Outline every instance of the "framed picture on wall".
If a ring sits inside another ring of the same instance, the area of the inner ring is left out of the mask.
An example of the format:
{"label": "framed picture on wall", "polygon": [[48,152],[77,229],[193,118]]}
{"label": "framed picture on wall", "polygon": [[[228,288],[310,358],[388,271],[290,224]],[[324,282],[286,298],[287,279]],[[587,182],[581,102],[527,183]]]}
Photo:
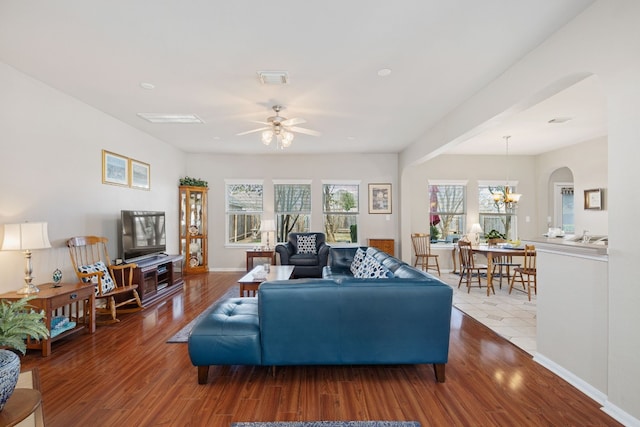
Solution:
{"label": "framed picture on wall", "polygon": [[102,183],[107,184],[125,186],[129,186],[129,175],[128,158],[102,149]]}
{"label": "framed picture on wall", "polygon": [[134,188],[146,190],[150,190],[150,164],[142,162],[130,158],[130,165],[131,187]]}
{"label": "framed picture on wall", "polygon": [[392,214],[392,189],[391,184],[369,184],[368,188],[369,190],[369,214]]}
{"label": "framed picture on wall", "polygon": [[603,189],[590,189],[588,190],[584,190],[584,210],[603,210]]}

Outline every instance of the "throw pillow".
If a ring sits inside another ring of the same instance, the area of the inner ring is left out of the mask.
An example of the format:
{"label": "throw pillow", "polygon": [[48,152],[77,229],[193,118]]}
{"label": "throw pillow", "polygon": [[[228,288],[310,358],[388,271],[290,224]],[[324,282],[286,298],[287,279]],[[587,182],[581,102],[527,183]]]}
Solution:
{"label": "throw pillow", "polygon": [[314,234],[312,235],[297,235],[297,254],[317,254],[316,245],[316,235]]}
{"label": "throw pillow", "polygon": [[362,263],[365,257],[365,252],[360,248],[358,248],[354,256],[354,258],[351,264],[350,268],[351,272],[355,275],[358,269]]}
{"label": "throw pillow", "polygon": [[[99,261],[94,264],[82,266],[78,268],[79,272],[84,273],[94,273],[99,272],[103,274],[100,277],[100,281],[103,294],[110,292],[115,288],[115,284],[113,280],[110,275],[106,266],[103,261]],[[83,281],[87,283],[91,282],[96,285],[95,293],[97,297],[100,294],[97,287],[98,283],[98,275],[87,278],[83,278]]]}
{"label": "throw pillow", "polygon": [[365,257],[362,263],[354,275],[354,277],[359,278],[378,278],[380,279],[389,278],[393,275],[388,269],[378,262],[375,258],[371,257]]}

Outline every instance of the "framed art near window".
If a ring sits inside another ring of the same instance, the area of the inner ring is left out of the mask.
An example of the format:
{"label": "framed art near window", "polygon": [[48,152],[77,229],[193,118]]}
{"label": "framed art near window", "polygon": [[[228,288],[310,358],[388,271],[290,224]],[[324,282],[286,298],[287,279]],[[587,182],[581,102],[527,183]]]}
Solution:
{"label": "framed art near window", "polygon": [[129,186],[129,175],[128,158],[102,149],[102,183],[107,184],[125,186]]}
{"label": "framed art near window", "polygon": [[149,164],[132,159],[130,159],[130,165],[131,187],[134,188],[146,190],[150,190],[150,166]]}
{"label": "framed art near window", "polygon": [[591,189],[587,190],[584,190],[584,210],[601,210],[604,208],[603,203],[603,189]]}
{"label": "framed art near window", "polygon": [[369,214],[392,214],[392,191],[391,184],[369,184]]}

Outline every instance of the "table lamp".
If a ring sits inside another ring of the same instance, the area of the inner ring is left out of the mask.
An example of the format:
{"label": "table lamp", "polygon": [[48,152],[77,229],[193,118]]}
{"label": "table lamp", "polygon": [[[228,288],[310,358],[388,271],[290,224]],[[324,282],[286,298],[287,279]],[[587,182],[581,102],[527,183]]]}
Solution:
{"label": "table lamp", "polygon": [[481,225],[478,223],[474,223],[471,228],[470,233],[473,236],[469,236],[473,239],[472,242],[475,246],[479,245],[480,239],[480,235],[483,231]]}
{"label": "table lamp", "polygon": [[40,222],[30,223],[29,222],[17,224],[4,224],[4,235],[1,250],[19,250],[24,251],[25,257],[25,285],[16,293],[23,294],[30,294],[39,292],[39,289],[31,283],[33,279],[32,275],[32,264],[31,260],[32,250],[43,249],[51,247],[48,237],[47,222]]}
{"label": "table lamp", "polygon": [[270,233],[275,231],[275,221],[273,220],[263,220],[261,224],[261,231],[266,234],[266,249],[269,250],[270,248]]}

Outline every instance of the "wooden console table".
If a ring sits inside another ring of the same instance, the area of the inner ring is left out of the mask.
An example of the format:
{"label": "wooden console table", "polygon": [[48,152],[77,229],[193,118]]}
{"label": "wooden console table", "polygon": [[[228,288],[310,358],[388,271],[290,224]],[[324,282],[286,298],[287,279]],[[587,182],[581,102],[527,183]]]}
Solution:
{"label": "wooden console table", "polygon": [[390,255],[395,256],[394,251],[395,253],[395,244],[394,239],[378,238],[368,238],[368,246],[377,248]]}
{"label": "wooden console table", "polygon": [[[55,288],[53,282],[39,285],[40,292],[28,295],[36,297],[29,302],[29,304],[45,312],[47,329],[51,332],[51,320],[57,316],[64,316],[76,322],[75,327],[48,339],[38,340],[27,338],[27,349],[40,349],[45,357],[51,355],[51,343],[63,338],[81,331],[87,328],[90,334],[95,332],[95,285],[91,283],[76,282],[78,283],[61,283]],[[26,296],[13,291],[0,295],[0,299],[16,301]],[[86,323],[79,321],[86,318]]]}

